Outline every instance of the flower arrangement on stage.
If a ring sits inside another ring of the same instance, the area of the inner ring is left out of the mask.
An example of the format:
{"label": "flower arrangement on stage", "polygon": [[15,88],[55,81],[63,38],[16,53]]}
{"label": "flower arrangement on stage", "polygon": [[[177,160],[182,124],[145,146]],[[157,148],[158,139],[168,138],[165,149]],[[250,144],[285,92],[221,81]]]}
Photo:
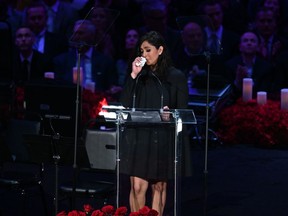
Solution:
{"label": "flower arrangement on stage", "polygon": [[[67,213],[68,212],[63,211],[57,214],[57,216],[123,216],[128,215],[128,211],[129,210],[125,207],[120,207],[116,209],[111,205],[107,205],[101,208],[101,210],[94,210],[92,206],[88,204],[85,204],[82,211],[74,210],[71,211]],[[158,214],[159,213],[155,210],[151,209],[146,206],[145,206],[142,208],[137,212],[131,212],[129,215],[130,216],[157,216]]]}
{"label": "flower arrangement on stage", "polygon": [[95,92],[93,92],[89,90],[83,89],[82,94],[82,123],[84,124],[90,120],[91,119],[96,118],[101,110],[103,105],[107,105],[108,104],[107,101],[111,101],[112,99],[112,97],[108,94],[104,92],[99,91]]}
{"label": "flower arrangement on stage", "polygon": [[280,109],[280,101],[267,100],[267,103],[263,105],[258,105],[256,100],[252,99],[247,102],[243,102],[242,98],[239,98],[234,105],[226,107],[219,113],[218,120],[218,127],[217,134],[224,144],[240,144],[245,143],[263,147],[282,146],[288,144],[288,112]]}

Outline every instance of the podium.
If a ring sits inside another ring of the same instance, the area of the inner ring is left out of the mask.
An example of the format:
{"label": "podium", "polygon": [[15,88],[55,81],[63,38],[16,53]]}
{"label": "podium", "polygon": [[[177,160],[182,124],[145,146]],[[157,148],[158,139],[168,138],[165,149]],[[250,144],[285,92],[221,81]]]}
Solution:
{"label": "podium", "polygon": [[137,127],[148,127],[165,125],[170,124],[169,125],[174,127],[174,139],[173,143],[174,151],[174,156],[173,160],[174,166],[174,171],[173,175],[174,181],[174,196],[173,200],[174,210],[174,216],[177,216],[178,202],[177,204],[178,192],[178,167],[179,153],[178,155],[179,139],[179,135],[182,130],[182,126],[185,124],[197,124],[197,122],[193,110],[189,109],[172,109],[168,110],[156,109],[121,109],[117,110],[114,110],[116,114],[116,120],[115,118],[116,126],[116,167],[117,181],[116,204],[119,208],[120,182],[120,172],[121,160],[120,156],[121,146],[120,138],[122,133],[128,126]]}

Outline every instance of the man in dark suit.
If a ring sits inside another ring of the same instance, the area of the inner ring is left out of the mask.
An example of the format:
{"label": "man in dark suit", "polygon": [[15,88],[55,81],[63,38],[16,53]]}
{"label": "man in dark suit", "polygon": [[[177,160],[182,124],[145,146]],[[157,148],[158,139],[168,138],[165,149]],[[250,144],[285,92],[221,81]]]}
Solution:
{"label": "man in dark suit", "polygon": [[253,91],[254,97],[258,91],[262,91],[271,92],[272,85],[273,79],[273,68],[271,63],[257,56],[257,52],[259,45],[259,40],[257,36],[254,32],[245,32],[241,37],[239,48],[241,54],[232,58],[226,62],[226,74],[232,85],[234,90],[233,93],[236,98],[240,97],[242,92],[242,88],[243,78],[253,78]]}
{"label": "man in dark suit", "polygon": [[70,36],[73,31],[73,26],[76,20],[79,19],[79,15],[77,10],[73,7],[72,6],[71,2],[56,0],[42,0],[46,8],[47,12],[47,27],[48,31],[53,33],[62,35],[69,39]]}
{"label": "man in dark suit", "polygon": [[21,27],[16,30],[15,36],[15,42],[16,48],[14,53],[13,64],[13,79],[17,85],[24,85],[28,81],[44,79],[44,71],[49,71],[49,67],[46,63],[44,55],[33,49],[33,44],[35,40],[35,36],[29,27]]}
{"label": "man in dark suit", "polygon": [[[74,83],[78,80],[73,79],[73,68],[80,66],[82,67],[83,75],[81,78],[81,85],[85,88],[89,82],[95,83],[95,89],[97,90],[104,91],[109,90],[111,86],[117,84],[117,75],[114,61],[109,57],[103,54],[96,50],[93,46],[95,42],[95,26],[91,21],[87,20],[77,20],[74,27],[74,32],[71,38],[71,43],[74,49],[72,49],[68,52],[59,55],[54,58],[54,68],[58,79],[67,81],[72,83],[73,81]],[[78,61],[80,56],[80,62]]]}
{"label": "man in dark suit", "polygon": [[207,51],[206,46],[206,39],[204,30],[202,25],[198,21],[194,20],[189,20],[185,23],[181,32],[182,38],[182,46],[179,46],[178,49],[173,52],[173,59],[177,67],[185,73],[187,77],[191,76],[195,78],[200,77],[206,78],[208,67],[208,63],[210,64],[210,74],[217,76],[219,76],[220,79],[222,76],[224,81],[223,73],[225,69],[224,62],[220,56],[214,54],[209,62],[208,61],[206,51]]}
{"label": "man in dark suit", "polygon": [[26,10],[26,24],[31,28],[35,35],[34,49],[35,49],[44,54],[47,62],[51,63],[53,58],[61,53],[68,51],[68,39],[63,35],[59,33],[52,33],[47,30],[47,12],[46,7],[41,3],[37,2],[29,5]]}
{"label": "man in dark suit", "polygon": [[256,11],[254,22],[255,24],[254,29],[255,27],[255,32],[257,33],[260,40],[259,46],[259,50],[258,55],[263,58],[267,61],[270,61],[273,65],[281,53],[287,50],[287,39],[282,35],[278,33],[282,30],[278,27],[280,27],[276,18],[275,12],[268,8],[262,7]]}
{"label": "man in dark suit", "polygon": [[205,31],[207,35],[207,46],[213,54],[220,54],[224,61],[239,53],[238,50],[239,38],[240,38],[238,34],[232,31],[227,29],[223,24],[223,15],[224,17],[222,6],[220,2],[216,0],[207,0],[202,3],[199,7],[199,11],[207,17],[207,26],[205,27]]}

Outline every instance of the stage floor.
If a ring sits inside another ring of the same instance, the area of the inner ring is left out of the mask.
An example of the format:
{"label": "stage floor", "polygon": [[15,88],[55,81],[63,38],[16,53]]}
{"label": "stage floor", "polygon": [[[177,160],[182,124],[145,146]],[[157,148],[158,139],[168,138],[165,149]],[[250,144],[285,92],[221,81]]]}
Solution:
{"label": "stage floor", "polygon": [[[193,177],[182,178],[181,187],[181,199],[179,199],[181,216],[188,216],[192,215],[197,216],[256,216],[254,215],[269,216],[273,215],[282,216],[286,216],[288,211],[288,203],[287,199],[288,189],[287,185],[288,179],[288,153],[287,149],[282,150],[260,149],[245,145],[240,145],[227,147],[219,145],[209,147],[207,157],[207,162],[205,159],[205,148],[200,144],[192,143]],[[0,208],[1,216],[22,216],[20,199],[18,194],[0,192]],[[49,213],[49,215],[53,215],[54,204],[53,203],[55,172],[53,165],[47,165],[44,178],[44,185]],[[39,196],[33,192],[32,197],[27,197],[27,201],[25,207],[29,216],[43,215],[43,210]],[[64,166],[59,168],[59,183],[73,177],[73,168],[68,166]],[[173,200],[169,191],[165,216],[173,216]],[[81,208],[82,204],[87,203],[100,205],[99,201],[91,199],[76,199],[76,208]],[[59,211],[68,209],[70,204],[66,201],[59,201],[58,207]],[[124,198],[129,192],[129,185],[127,184],[122,186],[122,192],[121,194]],[[207,175],[204,170],[205,162],[207,166]],[[110,174],[106,178],[111,178]]]}

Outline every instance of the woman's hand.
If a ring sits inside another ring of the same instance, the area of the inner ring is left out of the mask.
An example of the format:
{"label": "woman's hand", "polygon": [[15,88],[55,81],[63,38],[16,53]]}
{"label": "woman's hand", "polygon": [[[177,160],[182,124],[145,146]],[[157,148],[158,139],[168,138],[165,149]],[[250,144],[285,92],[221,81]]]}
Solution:
{"label": "woman's hand", "polygon": [[163,108],[163,112],[161,114],[162,121],[169,121],[170,119],[170,114],[169,107],[168,106],[164,106]]}
{"label": "woman's hand", "polygon": [[141,62],[142,58],[140,57],[136,57],[134,61],[132,63],[132,69],[131,76],[134,80],[135,79],[142,69],[143,66],[141,66]]}

